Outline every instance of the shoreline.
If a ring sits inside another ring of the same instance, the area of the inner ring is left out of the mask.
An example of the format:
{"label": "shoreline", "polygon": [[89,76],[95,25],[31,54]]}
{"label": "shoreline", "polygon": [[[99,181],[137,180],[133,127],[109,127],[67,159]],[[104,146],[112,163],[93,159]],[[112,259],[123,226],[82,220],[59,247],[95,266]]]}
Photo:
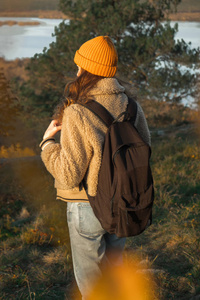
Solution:
{"label": "shoreline", "polygon": [[178,13],[170,14],[169,16],[169,20],[174,21],[183,21],[196,22],[200,22],[200,12],[190,12],[192,13],[186,12],[176,12]]}
{"label": "shoreline", "polygon": [[8,17],[15,18],[19,17],[24,18],[22,17],[31,18],[35,18],[46,19],[44,18],[51,19],[70,19],[70,18],[60,11],[54,10],[56,11],[47,10],[49,11],[39,10],[35,10],[33,11],[29,11],[11,12],[13,11],[5,12],[0,12],[0,17]]}
{"label": "shoreline", "polygon": [[40,22],[34,21],[26,21],[28,22],[18,21],[9,20],[7,21],[0,21],[0,26],[9,25],[7,26],[12,26],[16,25],[21,26],[35,26],[40,25]]}
{"label": "shoreline", "polygon": [[[40,10],[36,10],[34,11],[29,11],[11,12],[13,11],[5,12],[0,12],[0,17],[24,17],[37,18],[46,19],[44,18],[53,19],[69,19],[71,18],[60,11],[57,10],[53,11],[49,10],[49,11]],[[184,21],[199,22],[200,20],[200,12],[176,12],[178,13],[169,14],[168,19],[172,21]]]}

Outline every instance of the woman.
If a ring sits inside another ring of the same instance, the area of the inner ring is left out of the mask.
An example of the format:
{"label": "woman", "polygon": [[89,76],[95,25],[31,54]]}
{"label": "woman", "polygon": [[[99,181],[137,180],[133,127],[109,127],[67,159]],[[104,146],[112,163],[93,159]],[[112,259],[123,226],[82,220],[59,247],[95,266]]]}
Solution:
{"label": "woman", "polygon": [[[57,198],[67,202],[67,217],[71,244],[73,264],[76,281],[81,292],[83,299],[86,299],[90,292],[95,281],[101,276],[102,266],[109,264],[118,264],[122,262],[122,254],[125,243],[125,238],[119,238],[115,235],[111,235],[104,230],[95,216],[88,201],[87,195],[95,196],[97,190],[98,180],[98,174],[101,166],[102,150],[105,134],[107,129],[100,119],[89,110],[78,103],[85,103],[91,99],[95,100],[104,106],[111,114],[115,119],[121,112],[125,111],[128,103],[127,94],[131,92],[125,89],[114,76],[117,70],[117,52],[110,38],[106,36],[100,36],[85,42],[75,54],[74,61],[78,67],[77,77],[73,82],[69,83],[65,89],[65,99],[63,104],[58,108],[53,120],[50,124],[45,133],[41,145],[42,150],[41,157],[47,169],[55,179],[55,186],[57,190]],[[144,113],[138,103],[137,115],[135,125],[145,142],[150,143],[150,136]],[[61,129],[61,134],[60,143],[55,143],[54,136]],[[83,187],[81,183],[84,178],[87,188],[87,194]]]}

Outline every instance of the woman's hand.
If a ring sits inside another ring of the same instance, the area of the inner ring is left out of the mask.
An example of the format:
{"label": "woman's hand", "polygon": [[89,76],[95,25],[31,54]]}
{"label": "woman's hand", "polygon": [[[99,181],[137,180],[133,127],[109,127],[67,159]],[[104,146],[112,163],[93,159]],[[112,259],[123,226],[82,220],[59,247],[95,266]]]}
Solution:
{"label": "woman's hand", "polygon": [[43,139],[48,139],[46,138],[52,137],[59,131],[61,130],[62,124],[59,123],[58,120],[52,120],[45,133],[43,137]]}

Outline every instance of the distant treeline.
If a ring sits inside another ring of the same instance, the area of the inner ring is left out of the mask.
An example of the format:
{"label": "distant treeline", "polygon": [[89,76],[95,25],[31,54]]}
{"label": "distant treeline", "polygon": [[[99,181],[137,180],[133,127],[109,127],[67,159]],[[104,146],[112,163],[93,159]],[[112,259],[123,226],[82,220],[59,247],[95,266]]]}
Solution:
{"label": "distant treeline", "polygon": [[[58,8],[59,0],[8,0],[1,0],[0,3],[0,12],[11,11],[23,11],[42,10],[57,10]],[[178,7],[178,11],[181,12],[199,12],[200,10],[200,0],[182,0],[181,4]]]}
{"label": "distant treeline", "polygon": [[57,10],[58,8],[59,0],[17,0],[1,0],[0,3],[0,12],[12,11],[23,11],[42,10]]}

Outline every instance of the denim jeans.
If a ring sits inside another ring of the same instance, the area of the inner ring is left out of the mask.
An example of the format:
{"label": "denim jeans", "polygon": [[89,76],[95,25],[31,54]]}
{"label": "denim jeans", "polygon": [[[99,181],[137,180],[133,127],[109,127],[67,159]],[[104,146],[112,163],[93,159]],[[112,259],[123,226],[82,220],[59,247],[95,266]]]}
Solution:
{"label": "denim jeans", "polygon": [[122,254],[125,244],[126,238],[119,238],[114,234],[110,234],[105,231],[98,220],[95,216],[89,203],[67,202],[67,217],[70,239],[74,272],[77,284],[84,300],[86,299],[90,292],[94,284],[102,274],[102,268],[104,268],[108,265],[118,265],[122,263]]}

